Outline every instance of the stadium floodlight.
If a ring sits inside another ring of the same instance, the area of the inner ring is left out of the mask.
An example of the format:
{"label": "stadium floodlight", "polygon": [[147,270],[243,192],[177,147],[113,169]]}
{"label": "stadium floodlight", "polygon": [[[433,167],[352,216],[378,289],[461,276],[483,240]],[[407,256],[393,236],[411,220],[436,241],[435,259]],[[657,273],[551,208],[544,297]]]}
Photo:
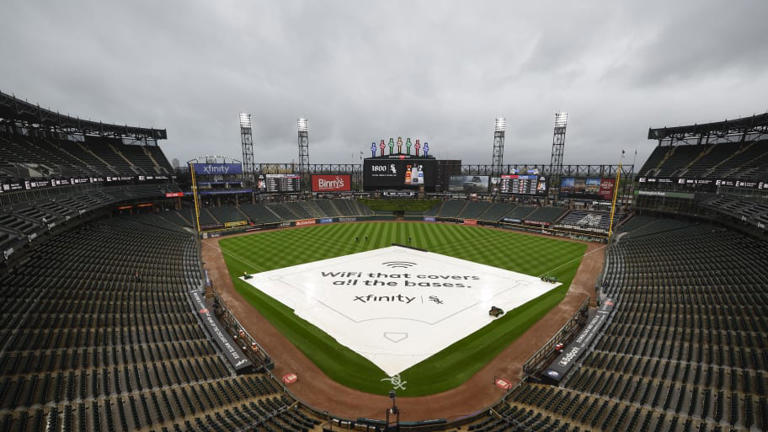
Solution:
{"label": "stadium floodlight", "polygon": [[243,128],[251,128],[251,115],[247,113],[240,113],[239,117],[240,119],[240,127]]}
{"label": "stadium floodlight", "polygon": [[567,124],[568,114],[567,112],[559,112],[555,114],[555,127],[566,127]]}
{"label": "stadium floodlight", "polygon": [[299,132],[307,132],[308,130],[308,120],[305,118],[299,118],[297,122]]}
{"label": "stadium floodlight", "polygon": [[506,122],[505,118],[501,117],[497,118],[496,117],[495,126],[495,131],[498,132],[504,132],[506,128]]}

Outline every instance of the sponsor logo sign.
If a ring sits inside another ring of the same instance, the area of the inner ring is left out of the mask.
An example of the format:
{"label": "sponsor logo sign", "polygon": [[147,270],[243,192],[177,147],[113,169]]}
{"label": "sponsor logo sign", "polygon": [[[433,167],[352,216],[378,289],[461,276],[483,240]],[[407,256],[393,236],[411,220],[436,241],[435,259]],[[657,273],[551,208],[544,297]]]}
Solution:
{"label": "sponsor logo sign", "polygon": [[314,219],[302,219],[304,220],[299,220],[295,221],[295,226],[299,226],[314,225],[316,224],[316,220]]}
{"label": "sponsor logo sign", "polygon": [[315,192],[332,192],[351,191],[351,175],[312,175],[312,190]]}
{"label": "sponsor logo sign", "polygon": [[243,220],[239,221],[225,222],[224,225],[227,228],[237,227],[247,225],[247,221],[246,220]]}
{"label": "sponsor logo sign", "polygon": [[218,321],[205,304],[201,291],[192,291],[191,295],[196,308],[201,317],[204,324],[225,356],[235,369],[238,370],[251,366],[252,364],[237,347],[232,339],[224,330]]}
{"label": "sponsor logo sign", "polygon": [[199,164],[199,163],[194,165],[195,170],[195,174],[202,175],[227,175],[242,174],[242,164],[213,163]]}

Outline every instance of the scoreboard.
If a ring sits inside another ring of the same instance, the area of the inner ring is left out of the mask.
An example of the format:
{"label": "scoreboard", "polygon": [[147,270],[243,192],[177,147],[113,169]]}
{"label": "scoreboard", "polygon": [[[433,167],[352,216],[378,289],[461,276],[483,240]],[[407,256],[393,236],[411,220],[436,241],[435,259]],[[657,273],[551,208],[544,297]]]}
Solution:
{"label": "scoreboard", "polygon": [[298,174],[266,174],[264,184],[264,188],[267,193],[282,193],[299,192],[301,185],[301,176]]}
{"label": "scoreboard", "polygon": [[436,160],[432,158],[416,157],[405,155],[393,155],[384,157],[366,158],[363,165],[363,181],[365,190],[394,189],[417,189],[422,186],[428,191],[433,191],[435,187],[436,171]]}
{"label": "scoreboard", "polygon": [[530,195],[542,195],[546,194],[546,178],[543,176],[532,174],[524,175],[510,174],[510,175],[501,175],[500,188],[501,193],[509,194]]}

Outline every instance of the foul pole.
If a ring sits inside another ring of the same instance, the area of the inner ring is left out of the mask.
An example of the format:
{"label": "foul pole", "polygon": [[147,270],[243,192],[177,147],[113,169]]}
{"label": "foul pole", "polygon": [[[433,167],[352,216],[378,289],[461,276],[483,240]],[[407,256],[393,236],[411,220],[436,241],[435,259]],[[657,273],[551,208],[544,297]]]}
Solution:
{"label": "foul pole", "polygon": [[620,184],[622,167],[621,161],[618,166],[614,188],[612,203],[610,214],[608,237],[610,239],[613,233],[612,230],[614,219],[616,203]]}
{"label": "foul pole", "polygon": [[198,236],[199,237],[201,233],[201,230],[199,218],[199,207],[198,190],[196,182],[195,167],[195,163],[190,163],[189,166],[191,176],[192,184],[192,189],[193,197],[195,212],[195,223]]}

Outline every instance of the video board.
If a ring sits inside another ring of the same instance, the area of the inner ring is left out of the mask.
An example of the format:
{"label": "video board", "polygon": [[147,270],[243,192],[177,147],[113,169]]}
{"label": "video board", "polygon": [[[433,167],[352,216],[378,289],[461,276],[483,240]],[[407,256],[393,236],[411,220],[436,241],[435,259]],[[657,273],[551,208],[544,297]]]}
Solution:
{"label": "video board", "polygon": [[559,193],[560,197],[565,198],[604,200],[612,200],[615,178],[607,178],[591,177],[585,178],[563,177],[561,181]]}
{"label": "video board", "polygon": [[488,192],[489,182],[489,176],[473,175],[468,176],[450,176],[449,186],[448,190],[451,192],[476,193],[484,193]]}
{"label": "video board", "polygon": [[541,175],[533,174],[520,175],[518,174],[501,175],[500,186],[500,192],[504,194],[533,195],[545,195],[547,191],[546,177]]}
{"label": "video board", "polygon": [[406,158],[402,156],[395,155],[391,157],[368,158],[364,160],[363,173],[364,190],[417,188],[424,185],[425,190],[434,190],[436,173],[436,159]]}

